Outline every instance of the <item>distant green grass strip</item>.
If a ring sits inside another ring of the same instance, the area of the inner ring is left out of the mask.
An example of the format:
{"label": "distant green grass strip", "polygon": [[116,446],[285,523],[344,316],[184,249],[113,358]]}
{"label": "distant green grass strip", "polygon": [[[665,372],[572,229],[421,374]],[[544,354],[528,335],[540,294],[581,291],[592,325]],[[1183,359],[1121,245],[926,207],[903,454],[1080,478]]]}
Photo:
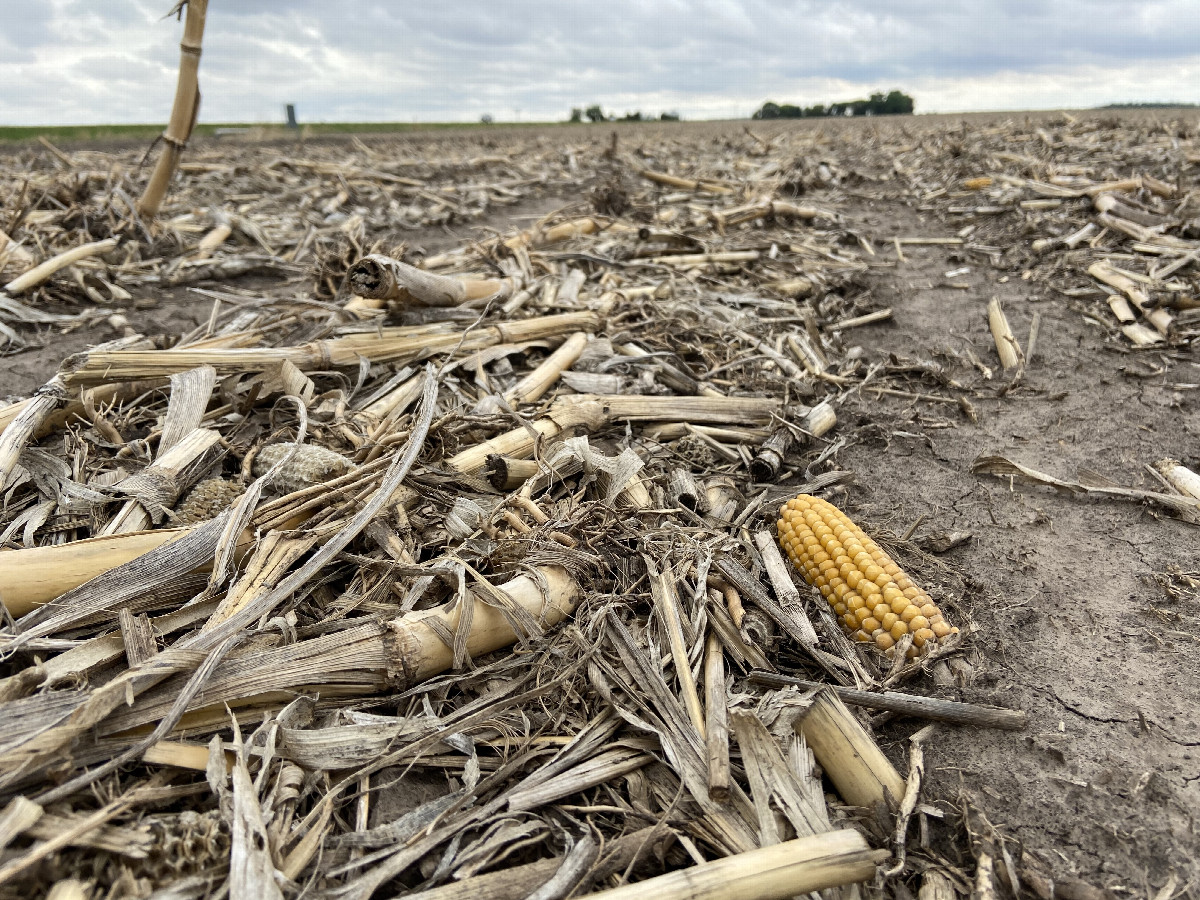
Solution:
{"label": "distant green grass strip", "polygon": [[[0,126],[0,142],[22,142],[33,141],[42,136],[53,142],[80,142],[119,139],[151,141],[163,131],[165,125],[134,124],[128,125],[49,126]],[[496,127],[544,127],[550,123],[527,122],[517,123],[497,123],[493,126],[484,126],[477,123],[421,123],[391,122],[387,123],[314,123],[302,124],[298,132],[300,136],[340,134],[367,134],[412,132],[433,130]],[[197,124],[195,135],[209,137],[224,129],[244,129],[264,137],[284,137],[296,133],[279,124],[229,123]]]}

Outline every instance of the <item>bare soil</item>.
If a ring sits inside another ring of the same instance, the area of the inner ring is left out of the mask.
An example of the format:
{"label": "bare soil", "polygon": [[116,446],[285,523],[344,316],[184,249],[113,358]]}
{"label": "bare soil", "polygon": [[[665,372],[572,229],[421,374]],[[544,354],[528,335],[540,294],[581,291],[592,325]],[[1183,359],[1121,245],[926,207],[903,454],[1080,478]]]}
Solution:
{"label": "bare soil", "polygon": [[[839,462],[859,474],[848,493],[861,518],[901,535],[919,521],[913,539],[938,532],[969,531],[973,540],[943,557],[967,579],[958,604],[974,621],[974,675],[950,695],[1024,708],[1032,721],[1025,733],[946,728],[931,744],[935,791],[946,798],[960,791],[992,821],[1090,882],[1139,895],[1176,872],[1184,882],[1194,875],[1200,783],[1200,598],[1172,599],[1156,579],[1170,572],[1198,570],[1197,528],[1126,502],[1089,500],[970,473],[972,460],[996,452],[1036,469],[1073,479],[1078,469],[1093,469],[1122,484],[1158,489],[1144,465],[1163,456],[1196,460],[1200,427],[1195,397],[1164,384],[1195,376],[1195,357],[1121,353],[1075,310],[1020,281],[1020,273],[972,265],[969,291],[936,286],[963,263],[942,247],[905,247],[907,262],[874,275],[875,297],[895,310],[893,323],[863,328],[857,339],[872,352],[939,359],[952,377],[975,391],[976,424],[955,409],[865,393],[853,406],[872,437],[842,451]],[[1014,331],[1024,341],[1035,309],[1042,315],[1036,354],[1019,387],[1001,398],[998,366],[991,381],[960,359],[969,346],[981,360],[995,361],[984,307],[991,296],[1001,297]],[[924,221],[899,202],[843,211],[861,220],[865,231],[929,237],[947,233],[937,221]],[[897,727],[897,743],[913,730]]]}

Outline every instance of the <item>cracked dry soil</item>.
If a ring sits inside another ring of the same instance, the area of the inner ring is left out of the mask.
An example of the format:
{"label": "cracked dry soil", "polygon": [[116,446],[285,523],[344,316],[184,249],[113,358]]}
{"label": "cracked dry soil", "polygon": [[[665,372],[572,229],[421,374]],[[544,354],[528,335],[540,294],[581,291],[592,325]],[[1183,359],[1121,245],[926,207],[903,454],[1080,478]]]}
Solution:
{"label": "cracked dry soil", "polygon": [[[987,817],[1051,864],[1101,886],[1142,896],[1176,872],[1183,884],[1196,876],[1200,790],[1200,601],[1196,594],[1171,597],[1160,582],[1167,572],[1200,570],[1200,530],[1135,503],[1072,496],[969,471],[977,455],[997,453],[1036,469],[1072,479],[1081,468],[1098,472],[1123,485],[1157,489],[1145,466],[1163,457],[1197,460],[1200,431],[1194,398],[1163,383],[1193,380],[1195,361],[1165,352],[1129,354],[1063,299],[1022,281],[1020,272],[970,263],[969,290],[944,287],[945,273],[967,264],[946,247],[904,247],[905,262],[873,269],[872,291],[879,304],[893,307],[893,321],[845,335],[875,358],[885,353],[936,360],[972,393],[977,423],[952,407],[861,392],[848,406],[841,432],[854,435],[838,462],[858,474],[845,499],[861,520],[901,535],[920,519],[912,540],[938,532],[969,531],[973,539],[941,557],[963,576],[957,606],[974,621],[970,673],[958,685],[939,688],[948,697],[1014,706],[1028,711],[1031,726],[1024,733],[942,728],[926,755],[933,793],[948,799],[960,792]],[[986,319],[986,303],[1000,296],[1015,334],[1024,345],[1035,309],[1043,317],[1035,355],[1017,389],[998,396],[1008,377],[1000,373]],[[946,235],[946,225],[921,217],[898,200],[868,202],[842,210],[865,233]],[[993,371],[990,381],[969,360],[968,347]],[[897,746],[916,728],[909,722],[891,731]]]}

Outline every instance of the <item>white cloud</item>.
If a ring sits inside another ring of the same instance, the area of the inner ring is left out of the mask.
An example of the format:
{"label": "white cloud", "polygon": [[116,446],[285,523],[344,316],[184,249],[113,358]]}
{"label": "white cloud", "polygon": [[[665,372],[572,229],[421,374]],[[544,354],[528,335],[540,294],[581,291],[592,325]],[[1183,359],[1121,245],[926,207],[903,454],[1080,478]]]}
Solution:
{"label": "white cloud", "polygon": [[[1194,100],[1200,64],[1200,20],[1194,0],[1058,0],[1002,0],[950,3],[939,0],[582,0],[399,4],[365,0],[212,1],[201,69],[203,121],[279,121],[285,102],[296,102],[302,120],[473,120],[486,111],[501,119],[561,119],[572,106],[600,103],[613,112],[678,110],[690,118],[745,116],[766,99],[809,104],[899,87],[916,96],[919,111],[1040,108],[1142,100]],[[168,0],[7,0],[0,24],[0,124],[49,124],[165,121],[173,94],[181,26],[163,18]]]}

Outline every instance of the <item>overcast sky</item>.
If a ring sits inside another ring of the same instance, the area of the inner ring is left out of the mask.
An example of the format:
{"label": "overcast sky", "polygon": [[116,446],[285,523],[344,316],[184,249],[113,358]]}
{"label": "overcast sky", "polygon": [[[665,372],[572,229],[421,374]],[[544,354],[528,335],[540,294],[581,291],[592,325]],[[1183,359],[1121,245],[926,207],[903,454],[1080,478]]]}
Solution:
{"label": "overcast sky", "polygon": [[[471,121],[486,113],[501,121],[564,119],[571,107],[599,103],[608,111],[680,112],[688,119],[746,117],[765,100],[808,104],[861,97],[874,90],[902,89],[916,98],[918,112],[1081,107],[1128,101],[1200,101],[1200,0],[599,0],[470,0],[387,2],[376,0],[210,0],[201,71],[201,122],[281,122],[285,102],[295,102],[302,121]],[[182,23],[165,18],[171,0],[1,0],[0,5],[0,124],[163,123],[173,96]]]}

